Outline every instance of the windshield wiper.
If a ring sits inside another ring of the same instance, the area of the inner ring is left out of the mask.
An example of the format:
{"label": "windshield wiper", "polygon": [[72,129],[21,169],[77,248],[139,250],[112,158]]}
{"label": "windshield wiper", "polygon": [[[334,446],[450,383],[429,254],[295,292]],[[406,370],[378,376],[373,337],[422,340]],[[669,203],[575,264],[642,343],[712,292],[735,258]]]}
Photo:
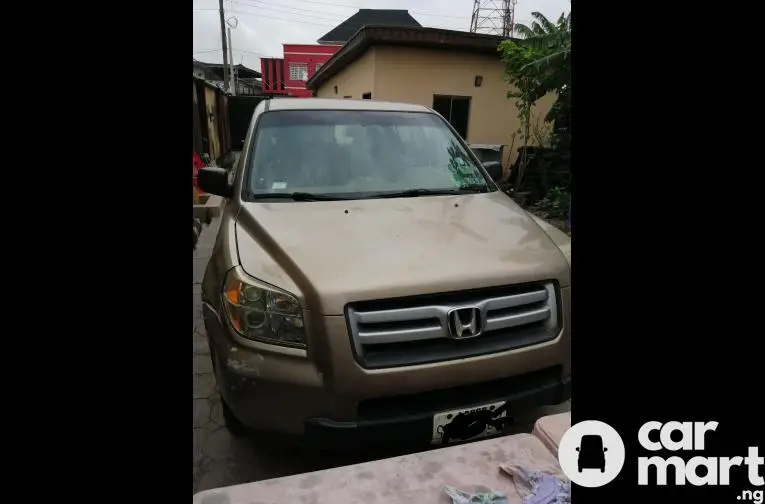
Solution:
{"label": "windshield wiper", "polygon": [[459,190],[463,193],[483,193],[490,192],[490,188],[484,184],[466,184],[459,187]]}
{"label": "windshield wiper", "polygon": [[280,193],[257,193],[247,192],[246,197],[247,201],[251,201],[259,199],[290,199],[294,201],[299,201],[303,202],[308,201],[330,201],[347,200],[348,198],[330,195],[315,194],[304,192]]}
{"label": "windshield wiper", "polygon": [[456,195],[488,192],[488,187],[480,185],[466,185],[456,189],[428,189],[420,188],[388,193],[382,193],[370,196],[368,198],[388,198],[411,197],[445,195]]}

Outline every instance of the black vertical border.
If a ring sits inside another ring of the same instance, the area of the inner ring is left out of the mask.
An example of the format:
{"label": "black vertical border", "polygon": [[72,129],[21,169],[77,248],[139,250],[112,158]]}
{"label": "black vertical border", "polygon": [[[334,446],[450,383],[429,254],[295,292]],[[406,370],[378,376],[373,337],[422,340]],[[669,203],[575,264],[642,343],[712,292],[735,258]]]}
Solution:
{"label": "black vertical border", "polygon": [[[759,186],[750,179],[754,165],[760,165],[761,129],[752,121],[761,115],[761,91],[752,89],[752,79],[760,67],[761,29],[735,28],[736,20],[748,25],[758,8],[741,3],[703,4],[692,2],[578,2],[572,2],[573,50],[573,254],[572,277],[578,287],[572,299],[573,421],[602,420],[621,433],[627,452],[624,469],[613,483],[597,489],[574,487],[573,502],[591,504],[631,500],[641,502],[732,502],[749,485],[745,469],[734,470],[730,487],[637,487],[637,457],[654,455],[637,445],[637,431],[645,421],[719,421],[719,429],[707,437],[707,450],[679,454],[684,458],[746,455],[748,446],[765,445],[759,403],[762,395],[761,302],[759,297],[763,253],[758,238],[761,218]],[[664,458],[678,453],[659,452]]]}

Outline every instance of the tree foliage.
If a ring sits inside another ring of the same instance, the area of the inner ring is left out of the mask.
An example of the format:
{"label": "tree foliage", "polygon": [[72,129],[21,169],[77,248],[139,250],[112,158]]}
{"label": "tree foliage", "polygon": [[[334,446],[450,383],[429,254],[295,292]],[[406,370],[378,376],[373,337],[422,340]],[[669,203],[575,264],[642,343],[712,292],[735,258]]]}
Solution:
{"label": "tree foliage", "polygon": [[[569,126],[571,83],[570,55],[571,51],[571,35],[570,14],[562,13],[556,22],[552,22],[539,12],[532,12],[533,20],[531,25],[518,24],[514,28],[515,35],[519,38],[505,40],[500,44],[499,49],[505,69],[505,76],[512,88],[508,93],[508,98],[515,98],[521,121],[521,135],[524,147],[528,145],[532,135],[531,113],[536,102],[545,95],[553,93],[557,96],[556,101],[546,116],[545,121],[554,123],[553,148],[564,147],[567,151],[569,143]],[[525,153],[519,161],[520,172],[516,180],[516,191],[521,184],[526,163]]]}
{"label": "tree foliage", "polygon": [[560,99],[564,94],[568,100],[571,84],[571,69],[570,65],[571,37],[570,14],[562,14],[556,23],[551,22],[541,13],[533,11],[534,22],[529,26],[520,23],[514,27],[515,32],[520,38],[515,40],[511,39],[502,42],[499,46],[508,82],[517,89],[508,93],[508,97],[515,98],[525,103],[518,104],[522,116],[527,106],[532,106],[540,98],[551,92],[556,93]]}
{"label": "tree foliage", "polygon": [[532,12],[534,21],[530,27],[520,23],[514,27],[515,32],[521,39],[520,44],[531,49],[536,53],[536,57],[519,70],[526,72],[534,72],[539,75],[542,85],[548,91],[559,91],[563,87],[570,86],[570,73],[571,33],[570,14],[561,14],[556,23],[552,23],[545,16],[538,12]]}

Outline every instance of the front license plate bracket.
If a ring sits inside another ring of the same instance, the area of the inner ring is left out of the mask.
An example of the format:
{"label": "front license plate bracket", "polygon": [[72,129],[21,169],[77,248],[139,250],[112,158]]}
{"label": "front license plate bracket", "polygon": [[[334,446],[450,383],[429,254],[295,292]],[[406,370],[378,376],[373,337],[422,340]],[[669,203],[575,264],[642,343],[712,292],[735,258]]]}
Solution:
{"label": "front license plate bracket", "polygon": [[512,420],[507,417],[506,404],[505,400],[498,402],[455,410],[447,411],[435,414],[433,418],[432,444],[445,444],[482,438],[502,433],[505,425]]}

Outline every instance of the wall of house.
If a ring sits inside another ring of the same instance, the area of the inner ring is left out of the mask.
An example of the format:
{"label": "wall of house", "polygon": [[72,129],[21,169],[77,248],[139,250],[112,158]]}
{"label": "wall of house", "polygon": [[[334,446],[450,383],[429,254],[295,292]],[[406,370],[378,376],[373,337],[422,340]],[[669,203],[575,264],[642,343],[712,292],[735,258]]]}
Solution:
{"label": "wall of house", "polygon": [[218,78],[209,68],[202,66],[193,66],[193,75],[199,78],[207,80],[217,80]]}
{"label": "wall of house", "polygon": [[290,64],[306,64],[308,73],[306,77],[311,78],[316,71],[316,66],[323,64],[335,54],[342,46],[334,45],[283,44],[284,60],[284,83],[285,89],[289,94],[299,97],[308,97],[312,96],[312,92],[306,89],[304,80],[290,78]]}
{"label": "wall of house", "polygon": [[205,87],[205,109],[207,116],[205,119],[207,122],[207,129],[209,136],[209,153],[213,159],[217,158],[221,154],[220,149],[220,139],[217,128],[217,113],[216,92],[213,88]]}
{"label": "wall of house", "polygon": [[[521,126],[514,100],[506,97],[509,86],[503,79],[503,66],[498,56],[429,49],[385,46],[376,46],[366,53],[374,52],[373,62],[357,60],[337,76],[352,75],[354,98],[361,98],[358,83],[373,75],[373,84],[366,84],[373,92],[373,99],[414,103],[432,107],[434,94],[471,97],[467,134],[467,142],[479,144],[506,144],[503,165],[506,171],[514,161],[522,141],[517,134],[513,145],[513,135]],[[532,122],[540,122],[554,102],[554,96],[550,95],[538,101]],[[333,83],[331,79],[318,93],[322,97],[332,90]],[[481,87],[475,87],[475,78],[478,74],[483,77]],[[348,94],[341,89],[338,94]]]}
{"label": "wall of house", "polygon": [[193,85],[193,151],[197,153],[204,152],[204,145],[202,139],[204,135],[200,115],[200,109],[198,99],[199,95],[196,82],[194,82]]}
{"label": "wall of house", "polygon": [[[361,99],[363,94],[368,92],[372,92],[372,99],[379,98],[376,94],[375,83],[377,66],[376,65],[376,54],[377,48],[373,47],[365,52],[362,56],[328,80],[321,88],[317,90],[317,97],[324,98],[342,98],[349,97],[355,99]],[[337,92],[333,89],[337,86]]]}
{"label": "wall of house", "polygon": [[214,159],[227,152],[231,147],[231,140],[228,109],[229,110],[228,98],[223,91],[207,82],[195,78],[193,86],[194,94],[194,150],[199,154],[206,152]]}

